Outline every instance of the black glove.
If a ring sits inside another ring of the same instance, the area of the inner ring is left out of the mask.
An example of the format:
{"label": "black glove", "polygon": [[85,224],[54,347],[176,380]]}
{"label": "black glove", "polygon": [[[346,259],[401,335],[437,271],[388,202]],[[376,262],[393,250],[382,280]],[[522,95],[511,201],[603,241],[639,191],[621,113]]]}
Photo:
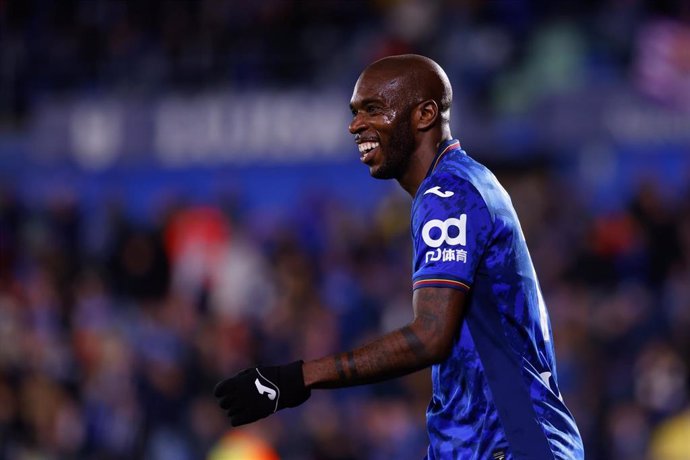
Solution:
{"label": "black glove", "polygon": [[224,380],[216,385],[214,392],[220,406],[227,414],[231,421],[232,426],[244,425],[266,417],[278,410],[288,407],[295,407],[306,401],[310,396],[310,389],[305,387],[302,369],[303,361],[297,361],[290,364],[281,366],[270,366],[245,369],[233,377]]}

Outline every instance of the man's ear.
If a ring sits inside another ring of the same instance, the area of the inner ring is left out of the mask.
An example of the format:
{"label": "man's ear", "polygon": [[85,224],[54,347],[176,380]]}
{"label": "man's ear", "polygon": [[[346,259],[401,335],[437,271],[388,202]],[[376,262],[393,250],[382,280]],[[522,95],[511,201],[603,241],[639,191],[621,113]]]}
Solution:
{"label": "man's ear", "polygon": [[434,126],[439,115],[438,106],[434,100],[430,99],[422,102],[417,107],[415,113],[416,123],[417,129],[424,131],[429,129]]}

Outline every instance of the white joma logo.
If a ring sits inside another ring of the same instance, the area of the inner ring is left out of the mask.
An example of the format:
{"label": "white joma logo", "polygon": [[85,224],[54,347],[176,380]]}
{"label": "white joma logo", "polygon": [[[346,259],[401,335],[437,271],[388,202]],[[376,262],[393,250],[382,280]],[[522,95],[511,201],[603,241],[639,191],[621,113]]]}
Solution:
{"label": "white joma logo", "polygon": [[261,384],[258,378],[256,378],[255,381],[255,385],[259,394],[264,395],[262,394],[267,394],[268,398],[272,401],[275,400],[276,396],[276,391],[272,389]]}
{"label": "white joma logo", "polygon": [[454,195],[454,192],[450,191],[443,191],[443,193],[440,189],[440,186],[435,186],[425,191],[424,194],[425,195],[430,193],[438,196],[442,198],[447,198]]}

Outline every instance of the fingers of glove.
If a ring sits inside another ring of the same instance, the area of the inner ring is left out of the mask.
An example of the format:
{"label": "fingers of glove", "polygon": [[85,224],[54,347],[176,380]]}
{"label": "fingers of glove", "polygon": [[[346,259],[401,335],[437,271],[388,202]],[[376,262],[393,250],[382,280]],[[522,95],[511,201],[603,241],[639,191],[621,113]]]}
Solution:
{"label": "fingers of glove", "polygon": [[229,395],[222,398],[220,398],[218,402],[221,408],[226,411],[230,409],[234,406],[238,406],[238,398],[233,395]]}
{"label": "fingers of glove", "polygon": [[256,370],[255,368],[248,368],[241,371],[234,376],[236,378],[238,378],[249,374],[253,374]]}
{"label": "fingers of glove", "polygon": [[233,393],[237,391],[238,386],[243,384],[247,379],[251,379],[252,374],[256,371],[253,367],[242,371],[230,378],[228,378],[218,383],[214,389],[214,394],[216,398],[221,398],[225,395]]}
{"label": "fingers of glove", "polygon": [[236,386],[236,382],[234,378],[229,378],[222,381],[217,384],[214,389],[214,396],[217,398],[221,398],[228,394],[234,393]]}

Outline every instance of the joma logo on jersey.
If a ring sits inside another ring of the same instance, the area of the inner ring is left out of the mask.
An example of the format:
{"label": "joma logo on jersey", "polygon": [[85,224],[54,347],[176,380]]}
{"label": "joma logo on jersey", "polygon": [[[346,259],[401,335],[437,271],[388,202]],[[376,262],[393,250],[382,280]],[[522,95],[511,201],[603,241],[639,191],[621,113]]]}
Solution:
{"label": "joma logo on jersey", "polygon": [[444,243],[452,246],[459,245],[466,246],[466,232],[467,214],[462,214],[457,218],[450,218],[444,221],[437,219],[430,220],[422,227],[422,237],[425,244],[432,248],[438,248]]}

